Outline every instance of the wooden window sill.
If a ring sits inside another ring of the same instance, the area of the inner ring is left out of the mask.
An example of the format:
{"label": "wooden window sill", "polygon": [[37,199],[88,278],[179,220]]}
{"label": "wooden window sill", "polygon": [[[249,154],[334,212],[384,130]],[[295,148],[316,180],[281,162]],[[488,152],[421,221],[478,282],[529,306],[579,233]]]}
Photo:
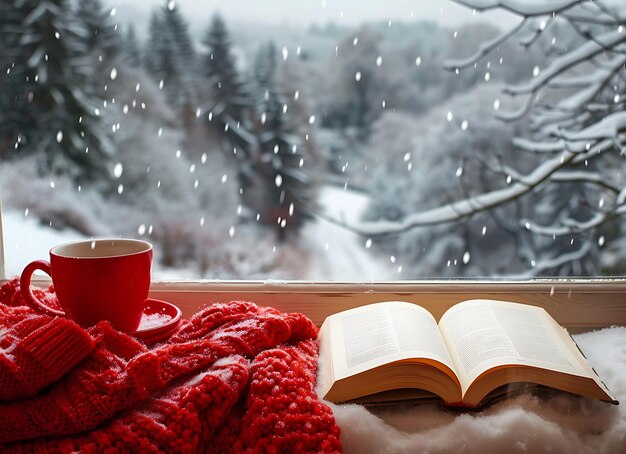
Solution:
{"label": "wooden window sill", "polygon": [[[180,307],[185,317],[189,317],[199,309],[214,302],[226,302],[234,300],[248,300],[264,306],[270,306],[286,312],[301,312],[318,325],[330,314],[351,308],[380,301],[397,300],[409,301],[423,306],[438,319],[449,307],[463,300],[478,298],[496,299],[536,305],[544,308],[563,326],[573,333],[611,326],[626,326],[626,279],[607,279],[570,279],[526,281],[495,281],[439,280],[383,282],[344,282],[266,281],[181,281],[153,282],[150,292],[150,297],[171,302]],[[50,286],[50,280],[40,279],[32,283],[43,287]]]}
{"label": "wooden window sill", "polygon": [[151,297],[173,302],[179,306],[187,317],[202,307],[213,302],[224,302],[234,300],[249,300],[261,305],[274,307],[282,311],[301,312],[320,325],[327,316],[333,313],[370,303],[391,300],[401,300],[416,303],[426,308],[438,319],[446,309],[463,300],[477,298],[498,299],[542,306],[561,324],[573,332],[577,332],[617,325],[626,327],[626,279],[602,279],[580,280],[567,279],[525,282],[513,281],[465,281],[459,280],[358,283],[281,281],[173,282],[154,283],[151,289]]}

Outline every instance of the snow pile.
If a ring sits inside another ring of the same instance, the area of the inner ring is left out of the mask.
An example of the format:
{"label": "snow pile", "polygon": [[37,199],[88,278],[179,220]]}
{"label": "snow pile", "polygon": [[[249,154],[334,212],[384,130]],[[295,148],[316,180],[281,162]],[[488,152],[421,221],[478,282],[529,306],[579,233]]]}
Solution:
{"label": "snow pile", "polygon": [[576,341],[607,386],[621,403],[617,406],[597,401],[560,394],[546,400],[527,395],[505,400],[475,414],[458,414],[447,412],[435,404],[420,405],[394,409],[389,407],[369,411],[358,405],[331,405],[336,419],[342,430],[342,440],[345,453],[448,453],[457,452],[482,454],[499,452],[514,453],[626,453],[626,327],[615,327],[574,336]]}

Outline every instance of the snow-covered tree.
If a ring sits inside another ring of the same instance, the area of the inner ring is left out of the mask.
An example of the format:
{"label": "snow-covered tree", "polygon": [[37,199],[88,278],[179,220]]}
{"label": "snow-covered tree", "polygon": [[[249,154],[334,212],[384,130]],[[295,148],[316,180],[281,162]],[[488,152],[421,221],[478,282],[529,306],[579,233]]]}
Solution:
{"label": "snow-covered tree", "polygon": [[3,84],[9,90],[0,92],[1,104],[13,104],[12,111],[20,117],[2,123],[4,139],[14,143],[16,148],[36,152],[40,157],[39,165],[42,172],[55,172],[67,174],[78,180],[96,180],[108,176],[107,167],[112,150],[108,133],[99,118],[99,110],[103,101],[94,95],[94,88],[90,82],[93,78],[93,69],[89,63],[87,44],[89,34],[65,0],[51,0],[39,1],[25,0],[14,3],[7,14],[0,14],[0,30],[3,42],[11,46],[8,56],[2,58],[8,65]]}
{"label": "snow-covered tree", "polygon": [[169,101],[175,106],[183,109],[184,113],[193,110],[191,106],[195,101],[196,91],[195,87],[196,69],[195,50],[189,32],[189,27],[178,7],[174,2],[168,2],[166,6],[158,8],[152,12],[149,28],[149,35],[145,60],[146,68],[156,82],[160,84],[167,95]]}
{"label": "snow-covered tree", "polygon": [[203,110],[210,113],[211,121],[217,119],[216,123],[231,130],[230,135],[235,142],[245,147],[247,142],[244,136],[238,137],[238,131],[242,126],[247,127],[246,121],[251,105],[249,91],[238,70],[235,58],[232,52],[232,43],[224,20],[217,13],[212,19],[203,41],[209,51],[204,57],[202,68],[202,73],[208,80],[210,100]]}
{"label": "snow-covered tree", "polygon": [[[114,83],[115,76],[121,63],[118,59],[122,46],[122,40],[109,9],[104,9],[100,0],[87,0],[76,3],[76,16],[85,30],[86,58],[92,77],[84,83],[83,90],[90,90],[99,97],[105,99],[109,98],[109,86]],[[109,111],[102,109],[106,116],[105,123],[112,123]]]}
{"label": "snow-covered tree", "polygon": [[132,24],[128,27],[124,43],[123,48],[126,54],[127,59],[130,64],[135,67],[140,67],[142,59],[140,46],[137,39],[134,26]]}
{"label": "snow-covered tree", "polygon": [[[372,195],[372,202],[366,214],[368,219],[384,219],[398,222],[415,211],[436,208],[468,195],[479,194],[499,186],[500,180],[494,169],[498,164],[514,165],[519,158],[511,143],[517,128],[509,124],[504,125],[493,116],[492,102],[499,97],[500,85],[484,84],[466,93],[453,97],[445,107],[440,107],[417,119],[406,114],[387,112],[374,124],[368,156],[373,175],[369,188]],[[409,276],[480,276],[510,274],[523,271],[526,263],[524,230],[519,231],[519,236],[506,225],[508,219],[515,219],[527,206],[515,205],[484,213],[457,222],[419,228],[396,235],[376,239],[373,243],[376,249],[381,249],[394,256]],[[450,122],[446,120],[448,108],[455,113]]]}
{"label": "snow-covered tree", "polygon": [[376,31],[367,27],[363,27],[344,39],[338,47],[336,73],[332,89],[333,103],[325,119],[325,124],[330,125],[336,124],[342,127],[353,127],[357,129],[360,135],[366,137],[372,122],[382,113],[382,104],[381,89],[384,84],[384,72],[377,67],[377,61],[380,57],[381,51],[382,36]]}
{"label": "snow-covered tree", "polygon": [[23,68],[15,68],[15,61],[23,61],[22,49],[19,44],[21,29],[21,24],[27,10],[15,8],[10,2],[1,2],[0,7],[0,41],[2,45],[0,49],[0,157],[5,159],[17,154],[12,150],[20,148],[21,138],[32,126],[34,120],[32,111],[29,107],[27,102],[28,90],[23,78]]}
{"label": "snow-covered tree", "polygon": [[302,169],[307,149],[288,122],[289,113],[287,100],[278,89],[276,81],[275,50],[274,45],[268,45],[259,55],[255,68],[255,78],[262,93],[257,108],[261,120],[257,123],[255,134],[259,147],[250,154],[250,158],[242,168],[242,178],[244,190],[244,200],[253,212],[257,212],[260,221],[275,229],[277,238],[283,242],[289,233],[295,233],[311,215],[305,208],[310,208],[314,202],[313,178]]}
{"label": "snow-covered tree", "polygon": [[[626,187],[623,182],[626,120],[624,109],[626,30],[626,7],[623,3],[567,0],[522,2],[510,0],[457,0],[462,4],[481,11],[500,7],[521,17],[519,25],[481,45],[475,54],[465,59],[450,62],[445,66],[452,71],[473,71],[476,63],[498,49],[506,41],[518,38],[525,48],[545,38],[551,43],[545,49],[549,62],[545,67],[535,66],[524,83],[506,88],[503,93],[524,99],[521,108],[506,110],[506,100],[491,101],[498,109],[497,115],[503,122],[527,118],[532,132],[513,141],[518,153],[526,157],[510,164],[482,158],[494,174],[491,180],[495,186],[450,201],[444,205],[409,213],[399,219],[374,221],[358,226],[357,231],[369,236],[404,232],[417,227],[463,221],[479,214],[518,204],[528,207],[507,225],[514,232],[524,230],[530,233],[532,243],[526,249],[529,274],[586,274],[600,272],[598,257],[610,235],[619,235],[622,217],[626,214]],[[552,27],[559,23],[579,34],[582,39],[564,48],[551,33]]]}
{"label": "snow-covered tree", "polygon": [[257,53],[253,70],[253,76],[256,90],[255,95],[259,114],[265,111],[268,107],[268,101],[270,96],[270,92],[276,91],[276,83],[275,78],[277,62],[277,50],[273,42],[271,42],[260,47]]}
{"label": "snow-covered tree", "polygon": [[118,52],[120,45],[120,39],[115,26],[111,19],[110,10],[104,10],[100,0],[81,0],[77,5],[77,16],[84,26],[87,32],[86,42],[89,52],[93,54],[96,58],[103,60],[109,60]]}
{"label": "snow-covered tree", "polygon": [[165,65],[171,65],[172,63],[168,61],[163,61],[164,58],[169,56],[171,54],[165,50],[165,42],[161,38],[161,34],[164,27],[160,10],[156,9],[153,9],[150,16],[150,20],[148,28],[148,39],[145,48],[144,62],[147,72],[154,77],[158,77],[164,70]]}
{"label": "snow-covered tree", "polygon": [[210,134],[215,137],[221,151],[227,155],[232,156],[239,164],[239,181],[242,188],[249,185],[250,174],[254,171],[254,162],[259,153],[259,143],[254,128],[253,119],[257,116],[254,109],[253,96],[238,69],[232,49],[232,45],[226,25],[222,18],[216,14],[211,20],[203,41],[208,51],[203,57],[201,64],[201,72],[206,82],[206,89],[203,93],[201,111]]}

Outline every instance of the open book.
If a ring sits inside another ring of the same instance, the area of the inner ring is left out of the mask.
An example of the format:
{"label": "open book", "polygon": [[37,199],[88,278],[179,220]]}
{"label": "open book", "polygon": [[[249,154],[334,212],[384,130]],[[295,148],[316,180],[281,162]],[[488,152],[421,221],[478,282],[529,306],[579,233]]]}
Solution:
{"label": "open book", "polygon": [[438,396],[447,407],[481,407],[496,398],[507,394],[507,390],[526,383],[540,385],[617,404],[568,333],[543,308],[515,303],[486,300],[471,300],[459,303],[447,310],[438,323],[428,311],[418,305],[397,301],[372,304],[331,315],[323,323],[320,333],[320,386],[325,399],[336,402],[354,401],[376,403]]}

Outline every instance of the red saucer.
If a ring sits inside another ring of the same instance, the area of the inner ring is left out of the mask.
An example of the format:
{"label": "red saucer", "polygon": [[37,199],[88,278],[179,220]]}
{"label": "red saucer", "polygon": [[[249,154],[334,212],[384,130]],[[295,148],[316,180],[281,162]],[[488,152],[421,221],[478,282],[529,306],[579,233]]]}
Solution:
{"label": "red saucer", "polygon": [[154,343],[167,337],[173,333],[178,327],[182,319],[182,312],[178,307],[165,301],[148,298],[142,316],[138,329],[130,334],[148,343]]}

